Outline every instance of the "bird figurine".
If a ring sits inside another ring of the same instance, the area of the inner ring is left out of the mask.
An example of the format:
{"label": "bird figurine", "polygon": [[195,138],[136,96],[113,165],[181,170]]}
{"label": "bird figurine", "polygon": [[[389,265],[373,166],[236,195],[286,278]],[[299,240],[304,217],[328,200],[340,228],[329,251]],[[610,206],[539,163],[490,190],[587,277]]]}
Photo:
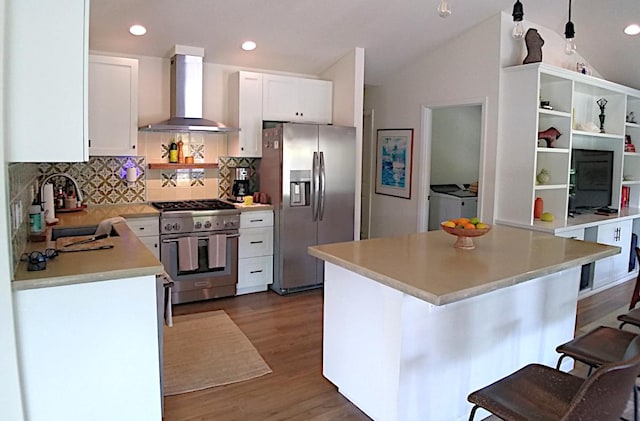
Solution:
{"label": "bird figurine", "polygon": [[553,149],[555,141],[561,136],[561,134],[555,127],[551,127],[544,131],[538,132],[538,140],[543,140],[546,142],[546,146]]}

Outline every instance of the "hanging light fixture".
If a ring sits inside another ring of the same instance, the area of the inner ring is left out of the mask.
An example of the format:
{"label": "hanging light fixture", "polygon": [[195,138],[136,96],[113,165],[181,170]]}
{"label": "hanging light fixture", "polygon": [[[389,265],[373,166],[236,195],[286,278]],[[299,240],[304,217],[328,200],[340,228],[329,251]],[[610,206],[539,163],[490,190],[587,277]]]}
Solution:
{"label": "hanging light fixture", "polygon": [[565,50],[564,50],[567,55],[571,55],[576,52],[575,35],[575,30],[573,22],[571,20],[571,0],[569,0],[569,8],[568,21],[565,26],[565,35],[566,41],[565,46]]}
{"label": "hanging light fixture", "polygon": [[445,18],[451,15],[451,11],[446,0],[440,0],[440,2],[437,9],[440,17]]}
{"label": "hanging light fixture", "polygon": [[522,39],[524,36],[524,31],[522,23],[523,18],[524,14],[523,10],[523,6],[520,0],[516,0],[514,4],[512,13],[514,25],[513,28],[512,35],[514,39]]}

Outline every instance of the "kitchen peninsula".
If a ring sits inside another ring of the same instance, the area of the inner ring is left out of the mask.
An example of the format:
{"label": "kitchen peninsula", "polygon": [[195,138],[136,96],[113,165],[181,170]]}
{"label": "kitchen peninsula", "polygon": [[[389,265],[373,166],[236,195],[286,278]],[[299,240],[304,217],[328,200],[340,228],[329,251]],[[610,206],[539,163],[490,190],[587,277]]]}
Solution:
{"label": "kitchen peninsula", "polygon": [[619,248],[595,243],[562,238],[544,233],[503,226],[495,226],[485,236],[474,238],[475,250],[463,250],[452,247],[456,238],[442,231],[309,247],[309,254],[325,261],[323,359],[323,375],[338,387],[338,391],[375,420],[467,420],[471,405],[465,400],[469,393],[531,362],[555,365],[557,345],[573,338],[581,265],[620,253]]}
{"label": "kitchen peninsula", "polygon": [[[117,235],[107,239],[113,247],[109,249],[61,253],[54,259],[47,261],[46,270],[28,271],[26,262],[19,262],[12,284],[24,399],[29,420],[64,419],[68,420],[161,419],[162,398],[160,370],[160,337],[158,292],[162,287],[155,275],[163,271],[162,265],[130,226],[144,218],[155,217],[157,226],[158,211],[148,205],[95,206],[76,213],[60,214],[60,228],[97,225],[102,219],[118,216],[127,216],[127,222],[112,225]],[[55,241],[28,244],[26,252],[41,251],[55,246]]]}

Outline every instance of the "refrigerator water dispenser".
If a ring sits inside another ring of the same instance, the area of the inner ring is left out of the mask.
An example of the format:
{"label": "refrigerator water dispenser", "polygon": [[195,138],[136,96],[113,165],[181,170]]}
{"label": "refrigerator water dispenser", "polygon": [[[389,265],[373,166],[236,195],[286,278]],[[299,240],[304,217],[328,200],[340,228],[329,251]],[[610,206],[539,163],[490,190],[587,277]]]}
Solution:
{"label": "refrigerator water dispenser", "polygon": [[311,184],[311,172],[304,170],[292,170],[290,173],[290,207],[304,206],[308,206],[310,205],[309,201]]}

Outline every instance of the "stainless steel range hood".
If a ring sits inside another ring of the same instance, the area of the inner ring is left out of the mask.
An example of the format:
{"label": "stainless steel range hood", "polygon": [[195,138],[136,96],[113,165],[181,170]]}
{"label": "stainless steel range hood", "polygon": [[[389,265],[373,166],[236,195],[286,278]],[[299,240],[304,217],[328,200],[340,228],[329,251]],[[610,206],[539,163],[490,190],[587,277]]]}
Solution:
{"label": "stainless steel range hood", "polygon": [[139,131],[164,132],[196,132],[219,133],[238,132],[240,128],[231,128],[222,123],[202,118],[203,88],[203,60],[201,56],[182,54],[174,54],[171,59],[171,94],[170,113],[171,117],[167,120],[158,123],[140,127]]}

